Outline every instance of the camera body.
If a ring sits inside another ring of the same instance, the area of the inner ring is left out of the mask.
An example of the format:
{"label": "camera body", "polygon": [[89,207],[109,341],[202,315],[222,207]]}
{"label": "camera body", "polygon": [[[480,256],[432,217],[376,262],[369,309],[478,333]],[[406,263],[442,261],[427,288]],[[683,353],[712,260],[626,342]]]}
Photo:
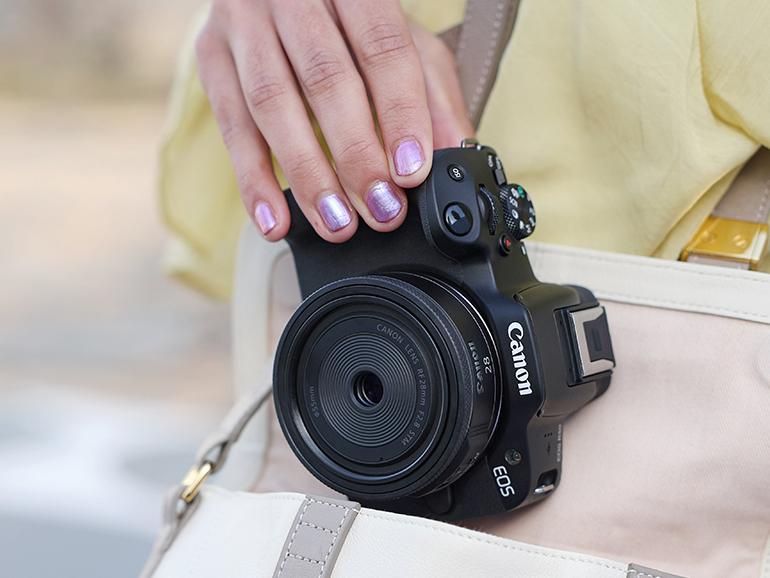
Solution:
{"label": "camera body", "polygon": [[446,520],[457,520],[501,513],[540,500],[553,492],[561,479],[563,423],[567,417],[604,392],[610,382],[614,359],[605,310],[586,288],[540,283],[534,276],[522,240],[535,228],[535,214],[528,195],[519,185],[509,185],[495,150],[465,140],[462,147],[435,151],[430,177],[410,193],[407,219],[398,230],[383,235],[361,225],[352,241],[336,245],[320,240],[287,192],[293,222],[288,236],[304,301],[286,326],[278,347],[274,370],[274,398],[279,421],[291,447],[305,466],[326,485],[369,507]]}

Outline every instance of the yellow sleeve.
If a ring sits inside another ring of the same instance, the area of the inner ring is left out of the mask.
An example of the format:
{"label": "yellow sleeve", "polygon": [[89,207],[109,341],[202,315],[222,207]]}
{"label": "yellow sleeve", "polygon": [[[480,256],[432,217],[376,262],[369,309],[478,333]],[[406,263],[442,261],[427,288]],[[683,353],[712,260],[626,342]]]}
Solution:
{"label": "yellow sleeve", "polygon": [[238,236],[246,218],[231,165],[206,96],[198,80],[194,55],[194,40],[208,13],[208,6],[197,15],[187,39],[180,52],[178,68],[169,103],[166,124],[159,157],[158,178],[159,197],[161,214],[172,236],[165,251],[165,265],[172,275],[213,297],[227,300],[232,290],[234,262]]}
{"label": "yellow sleeve", "polygon": [[698,0],[698,21],[701,44],[704,89],[714,112],[726,122],[741,129],[761,144],[770,147],[770,3],[766,0]]}

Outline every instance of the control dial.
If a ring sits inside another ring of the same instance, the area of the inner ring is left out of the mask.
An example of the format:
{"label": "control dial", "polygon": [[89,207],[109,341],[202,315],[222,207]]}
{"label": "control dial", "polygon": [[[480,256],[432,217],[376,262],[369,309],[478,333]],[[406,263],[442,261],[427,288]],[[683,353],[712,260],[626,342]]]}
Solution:
{"label": "control dial", "polygon": [[516,240],[521,240],[531,235],[534,231],[536,224],[536,216],[534,207],[529,196],[526,191],[521,185],[514,184],[510,184],[499,187],[499,196],[503,211],[504,221],[509,232]]}

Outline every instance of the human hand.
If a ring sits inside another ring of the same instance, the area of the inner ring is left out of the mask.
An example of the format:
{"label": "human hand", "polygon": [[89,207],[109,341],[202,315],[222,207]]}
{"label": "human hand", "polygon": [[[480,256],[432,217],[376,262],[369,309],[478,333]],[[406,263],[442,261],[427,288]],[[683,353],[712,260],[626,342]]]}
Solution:
{"label": "human hand", "polygon": [[[474,131],[467,118],[452,54],[443,42],[425,30],[407,22],[397,0],[214,0],[208,21],[198,37],[196,46],[200,75],[234,167],[245,208],[268,241],[285,237],[291,221],[287,204],[273,171],[271,151],[276,157],[306,218],[321,237],[330,242],[343,242],[355,234],[359,216],[375,231],[392,231],[406,218],[405,188],[415,187],[428,176],[434,148],[454,146]],[[316,119],[334,160],[334,168],[328,160],[313,130],[306,102]]]}

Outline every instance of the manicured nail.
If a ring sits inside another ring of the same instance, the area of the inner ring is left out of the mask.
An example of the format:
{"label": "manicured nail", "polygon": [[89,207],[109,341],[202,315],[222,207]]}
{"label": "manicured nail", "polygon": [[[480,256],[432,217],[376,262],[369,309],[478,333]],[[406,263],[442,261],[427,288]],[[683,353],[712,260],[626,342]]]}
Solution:
{"label": "manicured nail", "polygon": [[366,198],[367,206],[374,217],[377,221],[382,223],[390,221],[398,215],[402,208],[402,201],[396,193],[390,183],[383,181],[377,181],[369,190]]}
{"label": "manicured nail", "polygon": [[394,163],[397,174],[401,176],[411,175],[420,169],[424,163],[424,157],[421,145],[415,139],[409,139],[401,142],[397,147],[394,154]]}
{"label": "manicured nail", "polygon": [[335,232],[347,226],[351,221],[351,216],[347,207],[337,194],[333,193],[324,197],[319,201],[318,206],[319,212],[327,227],[333,232]]}
{"label": "manicured nail", "polygon": [[263,235],[266,235],[276,226],[277,222],[274,214],[269,204],[260,201],[255,208],[255,218],[260,229]]}

